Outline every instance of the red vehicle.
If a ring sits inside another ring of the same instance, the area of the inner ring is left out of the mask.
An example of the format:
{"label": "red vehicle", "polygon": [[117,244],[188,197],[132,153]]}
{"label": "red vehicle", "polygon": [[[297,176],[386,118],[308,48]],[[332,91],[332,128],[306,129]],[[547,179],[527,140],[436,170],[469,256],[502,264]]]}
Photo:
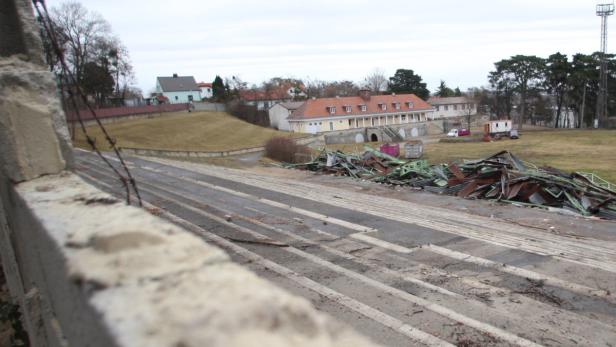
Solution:
{"label": "red vehicle", "polygon": [[458,130],[458,136],[469,136],[471,133],[469,129],[463,129],[465,128]]}
{"label": "red vehicle", "polygon": [[449,137],[467,136],[470,135],[470,130],[466,129],[451,129],[447,135]]}

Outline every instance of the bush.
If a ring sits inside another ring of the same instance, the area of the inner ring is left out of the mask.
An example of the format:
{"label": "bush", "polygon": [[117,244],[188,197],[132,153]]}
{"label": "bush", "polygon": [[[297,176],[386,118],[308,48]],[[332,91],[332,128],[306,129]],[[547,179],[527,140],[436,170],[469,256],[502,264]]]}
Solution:
{"label": "bush", "polygon": [[289,163],[299,163],[309,161],[311,158],[311,150],[306,146],[297,144],[292,139],[284,137],[274,137],[267,141],[265,148],[265,155],[270,158],[279,161]]}

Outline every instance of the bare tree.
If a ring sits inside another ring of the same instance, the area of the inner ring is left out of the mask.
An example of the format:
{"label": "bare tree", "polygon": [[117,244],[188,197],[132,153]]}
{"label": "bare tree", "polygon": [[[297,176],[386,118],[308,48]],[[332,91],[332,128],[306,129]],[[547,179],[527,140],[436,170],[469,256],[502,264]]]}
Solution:
{"label": "bare tree", "polygon": [[388,81],[383,70],[376,67],[369,75],[365,77],[364,82],[364,86],[369,88],[372,92],[378,94],[387,89],[387,83]]}
{"label": "bare tree", "polygon": [[467,101],[466,105],[466,109],[465,116],[467,124],[467,127],[470,131],[471,125],[472,116],[478,114],[479,106],[480,101],[482,97],[478,88],[469,88],[464,95]]}
{"label": "bare tree", "polygon": [[305,91],[307,98],[308,98],[317,97],[315,98],[323,97],[325,93],[325,88],[327,83],[323,81],[315,79],[306,78],[305,81]]}
{"label": "bare tree", "polygon": [[96,54],[96,46],[111,35],[110,25],[99,14],[90,12],[82,5],[77,2],[66,2],[57,7],[52,8],[51,13],[52,19],[65,43],[65,54],[74,75],[79,82],[82,75],[85,64],[93,59]]}
{"label": "bare tree", "polygon": [[[49,37],[42,34],[47,61],[52,71],[56,73],[63,84],[68,88],[75,88],[67,76],[68,73],[72,74],[74,80],[83,90],[88,89],[95,94],[99,95],[98,102],[101,103],[106,100],[108,96],[113,96],[117,102],[121,103],[135,80],[132,64],[130,62],[128,51],[118,38],[112,35],[111,28],[108,22],[97,13],[89,11],[78,2],[69,1],[51,9],[51,17],[52,27],[56,33],[57,42],[64,54],[68,67],[68,71],[64,71],[60,68],[55,52],[51,48],[51,42]],[[113,79],[109,90],[109,79]],[[85,88],[86,84],[90,88]]]}

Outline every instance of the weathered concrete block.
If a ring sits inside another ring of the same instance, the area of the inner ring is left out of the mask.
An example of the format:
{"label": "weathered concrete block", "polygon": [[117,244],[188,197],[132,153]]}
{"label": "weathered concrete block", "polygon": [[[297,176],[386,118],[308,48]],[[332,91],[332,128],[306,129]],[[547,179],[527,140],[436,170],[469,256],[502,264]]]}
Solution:
{"label": "weathered concrete block", "polygon": [[67,163],[72,161],[71,145],[61,105],[55,93],[55,83],[51,73],[45,70],[43,66],[23,61],[17,56],[5,59],[0,59],[0,149],[0,168],[8,179],[14,182],[18,182],[38,177],[42,175],[58,173],[68,167]]}
{"label": "weathered concrete block", "polygon": [[236,264],[220,249],[209,245],[197,236],[134,207],[129,207],[92,187],[73,174],[64,171],[61,175],[50,175],[19,184],[11,192],[13,204],[8,209],[9,224],[14,232],[12,241],[26,292],[34,293],[41,310],[39,335],[33,335],[39,345],[102,346],[187,347],[196,346],[373,346],[370,342],[315,309],[306,300],[289,294]]}

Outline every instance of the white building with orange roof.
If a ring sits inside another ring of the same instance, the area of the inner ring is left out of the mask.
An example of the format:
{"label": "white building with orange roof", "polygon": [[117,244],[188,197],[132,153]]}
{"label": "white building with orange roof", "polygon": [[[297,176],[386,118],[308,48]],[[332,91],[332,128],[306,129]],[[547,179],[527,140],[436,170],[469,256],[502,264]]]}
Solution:
{"label": "white building with orange roof", "polygon": [[315,98],[307,100],[288,117],[291,131],[303,133],[316,133],[373,127],[400,125],[410,123],[424,122],[431,118],[434,110],[430,104],[413,94],[370,95],[370,90],[361,90],[359,96],[353,97]]}

